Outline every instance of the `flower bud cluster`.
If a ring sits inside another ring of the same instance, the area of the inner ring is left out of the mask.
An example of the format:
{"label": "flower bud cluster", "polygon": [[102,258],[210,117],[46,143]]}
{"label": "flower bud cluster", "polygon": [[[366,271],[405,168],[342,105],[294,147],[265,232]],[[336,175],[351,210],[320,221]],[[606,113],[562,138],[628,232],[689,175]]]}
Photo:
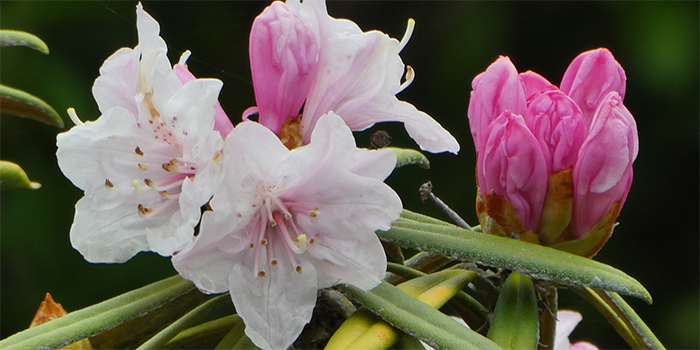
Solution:
{"label": "flower bud cluster", "polygon": [[469,122],[477,153],[476,175],[479,189],[477,197],[477,213],[484,231],[550,246],[584,256],[593,256],[609,238],[632,182],[632,165],[638,153],[637,127],[634,118],[623,104],[626,79],[624,71],[608,49],[602,48],[582,53],[571,62],[558,88],[532,70],[519,74],[508,57],[500,57],[483,72],[474,78],[468,112]]}

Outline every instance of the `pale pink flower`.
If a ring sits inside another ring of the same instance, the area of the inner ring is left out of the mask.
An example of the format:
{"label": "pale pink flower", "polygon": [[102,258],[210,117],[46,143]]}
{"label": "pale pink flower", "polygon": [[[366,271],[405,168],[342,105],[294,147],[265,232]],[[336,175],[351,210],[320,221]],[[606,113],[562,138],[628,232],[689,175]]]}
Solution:
{"label": "pale pink flower", "polygon": [[[165,43],[159,36],[159,24],[138,4],[136,13],[139,43],[134,49],[122,48],[106,60],[93,87],[93,93],[102,114],[95,122],[82,123],[73,112],[69,112],[76,126],[57,137],[57,159],[62,172],[86,194],[76,205],[75,217],[70,234],[72,245],[90,262],[123,262],[142,250],[152,250],[166,257],[183,248],[193,240],[194,227],[200,220],[200,209],[215,192],[219,179],[223,141],[219,132],[214,129],[217,100],[222,83],[212,79],[190,79],[186,83],[180,80],[169,62]],[[184,65],[186,54],[179,64]]]}
{"label": "pale pink flower", "polygon": [[582,317],[580,313],[574,311],[564,310],[559,310],[557,313],[557,319],[555,333],[555,342],[553,350],[597,350],[599,348],[590,343],[582,341],[571,345],[569,338],[569,336],[574,329],[582,319]]}
{"label": "pale pink flower", "polygon": [[330,113],[320,118],[307,145],[290,150],[266,127],[251,121],[241,122],[228,137],[224,149],[223,184],[209,204],[213,211],[204,213],[199,234],[194,244],[173,257],[173,264],[182,276],[194,282],[200,289],[214,293],[229,291],[237,311],[246,325],[246,333],[257,346],[267,349],[286,349],[298,336],[311,317],[316,300],[316,290],[340,283],[350,283],[367,291],[376,286],[385,273],[386,258],[375,231],[389,229],[392,222],[398,218],[402,208],[400,198],[383,181],[393,170],[397,156],[390,150],[368,150],[356,148],[351,131],[340,117]]}
{"label": "pale pink flower", "polygon": [[[301,128],[303,143],[308,143],[315,125],[320,117],[331,110],[338,114],[352,130],[363,130],[379,122],[394,121],[403,122],[410,136],[426,151],[458,153],[459,146],[455,139],[432,118],[409,103],[398,100],[395,95],[404,89],[412,80],[413,70],[406,68],[400,58],[399,53],[408,40],[413,27],[411,23],[405,38],[400,42],[378,31],[363,32],[356,24],[348,20],[332,18],[328,15],[324,0],[291,0],[286,3],[274,2],[254,22],[250,38],[250,58],[257,105],[244,113],[244,119],[255,112],[259,112],[259,121],[279,135],[285,121],[302,113]],[[408,72],[406,83],[401,83],[405,68]]]}

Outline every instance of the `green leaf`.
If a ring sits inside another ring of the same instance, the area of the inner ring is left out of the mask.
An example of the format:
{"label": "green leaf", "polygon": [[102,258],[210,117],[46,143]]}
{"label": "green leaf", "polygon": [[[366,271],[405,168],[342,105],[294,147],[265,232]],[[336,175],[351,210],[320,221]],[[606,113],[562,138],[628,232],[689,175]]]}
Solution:
{"label": "green leaf", "polygon": [[176,321],[172,323],[156,335],[137,348],[137,350],[154,349],[159,349],[161,348],[179,333],[191,324],[195,322],[217,306],[230,299],[229,294],[224,294],[212,298],[209,300],[198,306]]}
{"label": "green leaf", "polygon": [[396,153],[397,157],[397,162],[395,167],[398,168],[410,164],[414,164],[420,166],[421,168],[428,169],[430,168],[430,164],[428,159],[420,152],[412,149],[407,149],[392,147],[386,147],[386,149],[391,149]]}
{"label": "green leaf", "polygon": [[666,349],[654,334],[632,308],[617,293],[589,288],[576,288],[576,292],[593,304],[604,316],[633,349]]}
{"label": "green leaf", "polygon": [[89,307],[68,314],[64,316],[18,333],[0,341],[0,349],[6,350],[43,349],[56,349],[76,341],[116,327],[121,324],[132,319],[148,315],[150,311],[157,309],[167,303],[195,289],[194,284],[177,276],[173,276]]}
{"label": "green leaf", "polygon": [[436,252],[442,255],[461,260],[479,262],[485,265],[503,268],[529,276],[534,279],[552,282],[559,285],[589,287],[616,292],[622,294],[638,297],[651,304],[652,299],[647,290],[637,281],[623,272],[605,264],[565,252],[542,246],[507,238],[470,231],[448,224],[433,224],[434,218],[427,218],[422,221],[418,221],[419,214],[409,213],[393,223],[390,231],[377,231],[377,235],[384,241],[393,242],[407,247]]}
{"label": "green leaf", "polygon": [[0,190],[4,190],[16,188],[37,189],[41,187],[40,183],[30,181],[23,169],[18,165],[14,163],[0,160]]}
{"label": "green leaf", "polygon": [[41,39],[34,35],[26,32],[21,31],[9,30],[0,30],[0,47],[21,46],[29,47],[40,52],[44,54],[49,54],[49,48]]}
{"label": "green leaf", "polygon": [[501,349],[498,345],[477,333],[461,325],[454,320],[427,304],[417,300],[399,289],[383,281],[380,285],[368,292],[351,285],[339,285],[350,298],[364,305],[393,326],[440,349]]}
{"label": "green leaf", "polygon": [[164,349],[183,349],[192,348],[196,345],[211,339],[221,339],[237,324],[242,322],[241,318],[237,315],[234,314],[200,324],[182,331],[165,344]]}
{"label": "green leaf", "polygon": [[532,280],[528,277],[514,272],[510,274],[503,285],[495,307],[491,325],[487,337],[507,350],[529,349],[537,349],[538,339],[538,309],[534,286]]}
{"label": "green leaf", "polygon": [[61,128],[65,127],[63,121],[59,114],[48,104],[42,100],[26,92],[2,85],[0,85],[0,100],[1,112],[6,113],[13,114],[18,116],[32,119]]}

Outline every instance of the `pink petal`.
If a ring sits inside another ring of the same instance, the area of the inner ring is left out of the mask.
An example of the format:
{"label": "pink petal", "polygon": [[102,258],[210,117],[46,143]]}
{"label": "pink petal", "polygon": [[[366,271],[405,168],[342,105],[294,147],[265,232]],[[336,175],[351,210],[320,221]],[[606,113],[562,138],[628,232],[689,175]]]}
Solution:
{"label": "pink petal", "polygon": [[622,99],[617,92],[611,91],[602,101],[593,118],[590,132],[582,146],[573,172],[574,188],[573,218],[574,234],[579,236],[584,234],[607,214],[613,203],[625,197],[631,185],[632,171],[632,164],[636,158],[638,151],[638,140],[636,123],[633,117],[622,103]]}
{"label": "pink petal", "polygon": [[529,130],[521,116],[505,111],[486,128],[483,135],[484,139],[477,155],[479,185],[482,195],[486,195],[492,191],[496,194],[507,198],[516,210],[525,229],[535,232],[542,214],[549,175],[547,171],[546,162],[538,141]]}
{"label": "pink petal", "polygon": [[476,77],[472,83],[472,90],[468,110],[469,122],[476,149],[481,149],[480,143],[488,125],[504,111],[509,111],[514,114],[523,115],[526,110],[526,102],[525,87],[515,67],[508,57],[501,56],[493,63],[487,69],[483,74]]}
{"label": "pink petal", "polygon": [[532,71],[525,71],[527,72],[520,73],[520,77],[525,87],[526,94],[526,98],[528,105],[536,97],[540,94],[546,91],[551,90],[559,90],[556,86],[552,84],[540,75]]}
{"label": "pink petal", "polygon": [[287,118],[294,117],[298,115],[317,72],[318,58],[318,44],[313,30],[306,25],[298,15],[293,12],[283,2],[274,2],[255,19],[251,30],[249,51],[250,56],[252,75],[257,103],[259,111],[259,122],[278,134]]}
{"label": "pink petal", "polygon": [[624,98],[626,86],[626,76],[624,71],[620,64],[615,60],[611,52],[603,47],[595,50],[585,52],[576,57],[571,63],[564,75],[561,82],[560,89],[569,96],[578,104],[582,111],[587,128],[591,124],[593,116],[600,102],[609,92],[614,91],[618,93],[621,99]]}
{"label": "pink petal", "polygon": [[529,128],[540,143],[548,165],[549,174],[561,170],[571,168],[577,160],[579,150],[585,138],[585,129],[581,111],[574,101],[559,90],[551,90],[543,93],[534,98],[529,105],[525,117],[525,121]]}

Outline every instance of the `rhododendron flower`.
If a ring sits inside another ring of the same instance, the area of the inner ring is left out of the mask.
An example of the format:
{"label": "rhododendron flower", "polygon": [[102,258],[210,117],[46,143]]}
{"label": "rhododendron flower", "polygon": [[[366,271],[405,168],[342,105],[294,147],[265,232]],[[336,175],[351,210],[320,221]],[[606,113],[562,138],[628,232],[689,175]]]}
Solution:
{"label": "rhododendron flower", "polygon": [[632,165],[638,153],[638,138],[635,120],[622,103],[625,86],[625,73],[606,48],[582,53],[574,60],[565,73],[560,89],[535,72],[519,73],[508,58],[502,56],[473,81],[468,115],[477,153],[477,179],[479,187],[477,211],[485,231],[551,246],[585,256],[593,256],[610,236],[616,219],[625,200],[632,182]]}
{"label": "rhododendron flower", "polygon": [[194,239],[193,231],[200,218],[200,207],[207,203],[218,185],[221,163],[222,136],[214,128],[216,114],[225,129],[228,119],[216,100],[223,83],[217,80],[188,78],[185,73],[191,74],[184,65],[189,53],[185,54],[174,70],[168,59],[166,44],[159,36],[159,24],[138,4],[136,13],[139,44],[133,49],[123,47],[106,60],[100,70],[101,76],[94,82],[93,93],[102,114],[95,122],[82,123],[73,112],[69,112],[76,126],[57,137],[57,159],[62,172],[86,194],[76,205],[76,212],[70,235],[72,244],[88,260],[94,262],[124,262],[141,250],[152,250],[166,257],[183,248]]}
{"label": "rhododendron flower", "polygon": [[582,317],[580,313],[574,311],[564,310],[559,310],[557,313],[557,319],[555,333],[555,342],[553,350],[598,350],[598,347],[590,343],[582,341],[574,344],[570,344],[569,336],[574,329],[582,319]]}
{"label": "rhododendron flower", "polygon": [[[426,151],[458,153],[459,146],[455,139],[432,118],[409,103],[398,100],[395,95],[404,89],[413,80],[413,72],[408,66],[407,81],[401,84],[405,67],[398,54],[408,41],[413,25],[410,21],[407,34],[401,42],[378,31],[363,32],[353,21],[329,17],[324,0],[290,1],[286,3],[274,2],[255,19],[250,36],[250,59],[257,106],[244,111],[244,119],[257,112],[260,122],[285,140],[291,136],[294,146],[309,142],[314,127],[321,116],[330,111],[337,113],[352,130],[363,130],[379,122],[392,121],[403,122],[410,136]],[[295,119],[304,105],[300,120]],[[282,135],[291,132],[292,136]]]}
{"label": "rhododendron flower", "polygon": [[386,258],[375,231],[389,229],[402,210],[400,198],[383,181],[393,170],[397,156],[390,150],[368,150],[356,148],[352,132],[340,117],[331,112],[320,118],[307,145],[289,150],[271,130],[250,120],[240,123],[227,138],[223,153],[223,184],[209,204],[213,211],[204,213],[199,234],[194,244],[173,257],[173,264],[182,276],[194,282],[200,289],[215,293],[229,291],[237,311],[246,324],[246,333],[257,346],[267,349],[285,349],[295,340],[311,317],[316,300],[316,290],[340,283],[350,283],[367,291],[376,286],[385,273]]}

